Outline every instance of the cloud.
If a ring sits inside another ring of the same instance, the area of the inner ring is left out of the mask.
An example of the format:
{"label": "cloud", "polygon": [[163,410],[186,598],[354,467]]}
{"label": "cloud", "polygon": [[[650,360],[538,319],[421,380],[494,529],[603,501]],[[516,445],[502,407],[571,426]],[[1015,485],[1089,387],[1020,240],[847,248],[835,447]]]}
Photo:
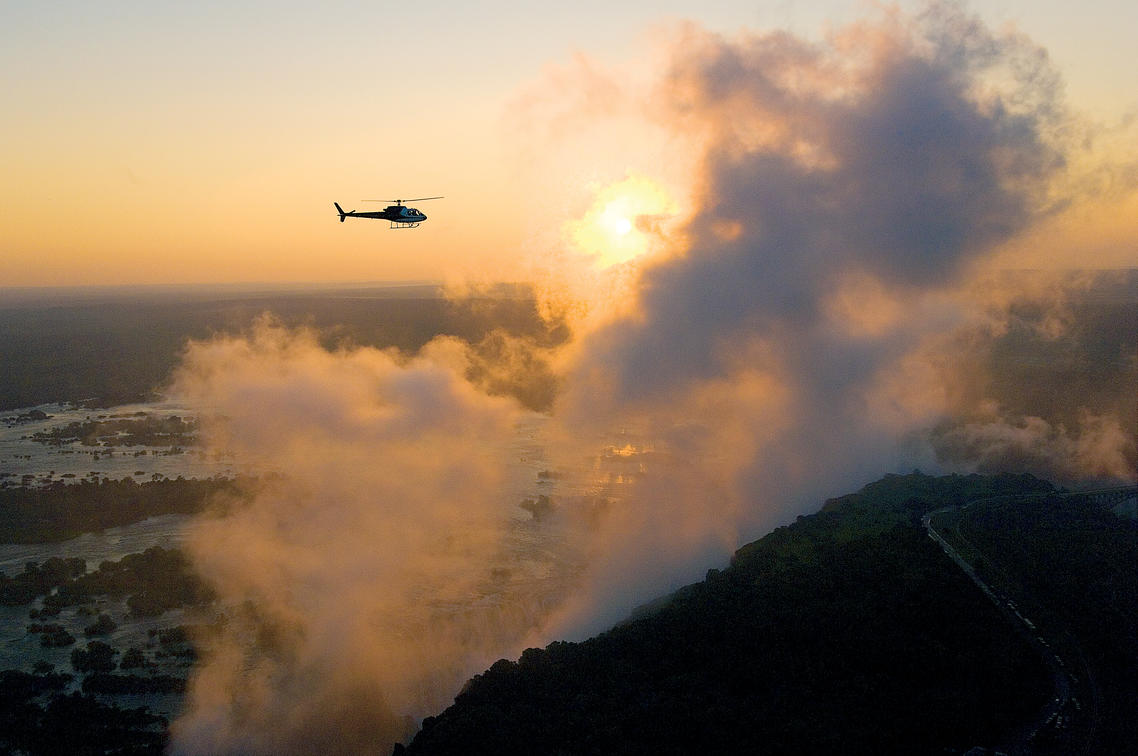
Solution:
{"label": "cloud", "polygon": [[1116,417],[1094,415],[1084,410],[1077,427],[1072,432],[1062,425],[1054,426],[1039,417],[1002,417],[997,407],[992,407],[992,418],[947,426],[934,435],[934,444],[941,457],[970,471],[989,473],[1013,470],[1028,472],[1066,482],[1095,477],[1103,479],[1128,479],[1134,475],[1135,439],[1124,431]]}
{"label": "cloud", "polygon": [[499,572],[510,565],[503,462],[521,412],[513,402],[485,395],[464,379],[465,346],[449,339],[436,340],[414,358],[368,348],[331,352],[321,347],[312,333],[289,331],[263,319],[249,335],[191,343],[173,389],[179,396],[210,410],[206,433],[208,448],[260,461],[282,474],[265,480],[249,500],[196,527],[188,548],[202,574],[217,590],[227,614],[192,680],[188,712],[173,725],[175,751],[261,753],[384,750],[407,735],[407,715],[421,716],[439,710],[465,678],[514,646],[535,620]]}

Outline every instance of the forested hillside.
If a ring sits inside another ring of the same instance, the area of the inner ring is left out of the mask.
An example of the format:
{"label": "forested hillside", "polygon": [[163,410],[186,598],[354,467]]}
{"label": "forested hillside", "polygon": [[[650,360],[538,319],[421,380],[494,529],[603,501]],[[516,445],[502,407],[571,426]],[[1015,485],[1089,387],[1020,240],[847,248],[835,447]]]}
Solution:
{"label": "forested hillside", "polygon": [[1038,655],[920,527],[921,515],[946,504],[1002,494],[1048,492],[1051,486],[1030,476],[931,477],[918,474],[885,478],[739,550],[730,566],[678,592],[657,609],[584,643],[559,643],[525,652],[517,662],[503,660],[473,679],[445,713],[426,720],[409,753],[961,753],[975,746],[999,747],[1014,740],[1052,693],[1051,680]]}

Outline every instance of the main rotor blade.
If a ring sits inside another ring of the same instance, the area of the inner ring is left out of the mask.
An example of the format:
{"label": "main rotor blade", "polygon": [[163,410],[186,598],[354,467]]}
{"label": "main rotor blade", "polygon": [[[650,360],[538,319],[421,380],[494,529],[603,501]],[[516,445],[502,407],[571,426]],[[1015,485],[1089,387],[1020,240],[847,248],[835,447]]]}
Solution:
{"label": "main rotor blade", "polygon": [[442,196],[437,196],[435,197],[416,198],[406,199],[385,200],[375,199],[365,199],[359,201],[366,202],[388,202],[398,204],[404,204],[410,202],[414,202],[446,198]]}

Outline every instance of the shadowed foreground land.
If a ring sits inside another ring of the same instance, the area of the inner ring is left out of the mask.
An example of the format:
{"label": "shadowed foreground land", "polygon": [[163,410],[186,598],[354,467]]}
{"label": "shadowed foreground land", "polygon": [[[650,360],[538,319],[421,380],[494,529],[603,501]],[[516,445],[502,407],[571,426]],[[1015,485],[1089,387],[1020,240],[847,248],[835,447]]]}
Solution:
{"label": "shadowed foreground land", "polygon": [[[1035,573],[1032,560],[1061,542],[1064,570],[1056,577],[1036,573],[1031,588],[1037,599],[1055,592],[1056,621],[1082,616],[1074,633],[1100,627],[1079,637],[1092,662],[1111,666],[1101,693],[1113,714],[1136,703],[1130,681],[1138,674],[1138,641],[1123,617],[1138,595],[1132,572],[1138,553],[1133,522],[1047,495],[1050,485],[1029,476],[931,477],[915,474],[883,479],[737,551],[730,567],[678,592],[658,610],[582,643],[558,643],[525,652],[517,662],[500,661],[471,681],[447,711],[424,722],[408,753],[962,753],[977,745],[1009,749],[1052,694],[1052,681],[1039,655],[921,529],[921,514],[939,507],[995,495],[1033,493],[1040,496],[999,538],[1033,542],[1012,553],[1024,572]],[[1133,744],[1134,726],[1116,718],[1093,744],[1092,753],[1117,753]],[[1063,582],[1087,568],[1095,571],[1094,591],[1088,595]],[[1047,511],[1047,539],[1034,540],[1038,525],[1030,512]],[[1112,553],[1105,558],[1091,546],[1112,543]],[[1087,527],[1099,534],[1088,541]]]}
{"label": "shadowed foreground land", "polygon": [[1050,649],[1060,660],[1058,673],[1068,677],[1075,702],[1060,713],[1066,724],[1057,732],[1049,728],[1040,739],[1044,747],[1056,742],[1052,752],[1074,751],[1064,739],[1090,743],[1092,753],[1131,753],[1138,741],[1138,722],[1134,717],[1138,698],[1138,520],[1116,518],[1111,511],[1092,498],[1083,496],[1051,496],[1013,503],[986,500],[964,510],[957,528],[969,545],[985,556],[977,560],[977,570],[988,583],[1017,597],[1019,609],[1035,619],[1036,631],[1050,641]]}

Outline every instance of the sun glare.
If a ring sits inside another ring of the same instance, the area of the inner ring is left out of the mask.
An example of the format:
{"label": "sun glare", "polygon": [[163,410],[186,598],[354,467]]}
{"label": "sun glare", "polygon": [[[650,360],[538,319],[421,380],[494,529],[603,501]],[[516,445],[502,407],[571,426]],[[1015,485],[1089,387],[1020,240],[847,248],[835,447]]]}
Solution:
{"label": "sun glare", "polygon": [[603,188],[596,193],[592,204],[583,216],[566,224],[566,237],[577,251],[589,257],[596,268],[605,269],[628,262],[643,256],[664,243],[662,226],[677,215],[678,207],[667,191],[657,182],[642,176],[632,176]]}
{"label": "sun glare", "polygon": [[619,217],[613,222],[614,229],[617,234],[622,236],[628,233],[632,230],[632,221],[626,217]]}

